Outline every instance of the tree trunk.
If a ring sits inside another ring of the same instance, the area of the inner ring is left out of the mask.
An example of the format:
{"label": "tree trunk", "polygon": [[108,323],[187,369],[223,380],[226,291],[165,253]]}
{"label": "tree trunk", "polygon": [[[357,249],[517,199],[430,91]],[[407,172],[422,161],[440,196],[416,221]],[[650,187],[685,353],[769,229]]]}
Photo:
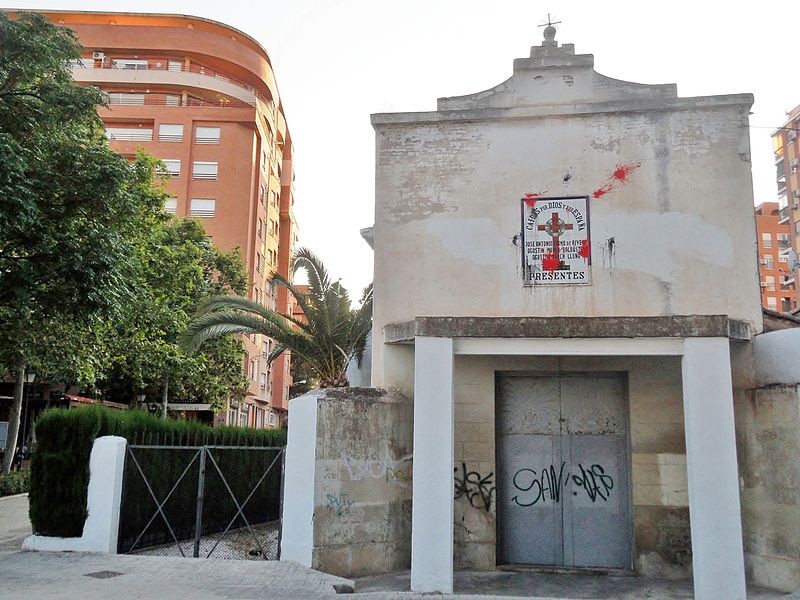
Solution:
{"label": "tree trunk", "polygon": [[23,359],[20,359],[16,368],[16,380],[14,390],[13,401],[8,426],[6,447],[5,454],[2,466],[2,473],[6,474],[10,472],[14,457],[19,433],[21,409],[22,405],[24,381],[25,377],[25,363]]}
{"label": "tree trunk", "polygon": [[167,407],[168,405],[168,396],[169,376],[165,374],[162,394],[162,398],[163,412],[162,417],[166,420],[168,413]]}

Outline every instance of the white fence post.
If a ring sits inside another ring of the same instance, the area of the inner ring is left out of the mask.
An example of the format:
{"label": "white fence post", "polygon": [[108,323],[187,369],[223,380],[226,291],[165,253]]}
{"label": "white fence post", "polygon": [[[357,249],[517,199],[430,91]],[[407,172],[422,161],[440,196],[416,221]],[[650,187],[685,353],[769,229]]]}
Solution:
{"label": "white fence post", "polygon": [[88,515],[84,525],[82,537],[76,538],[66,538],[31,535],[23,541],[23,550],[56,551],[77,551],[116,554],[117,549],[123,476],[127,443],[125,438],[114,436],[105,436],[95,439],[90,456],[90,477],[87,493],[87,501]]}

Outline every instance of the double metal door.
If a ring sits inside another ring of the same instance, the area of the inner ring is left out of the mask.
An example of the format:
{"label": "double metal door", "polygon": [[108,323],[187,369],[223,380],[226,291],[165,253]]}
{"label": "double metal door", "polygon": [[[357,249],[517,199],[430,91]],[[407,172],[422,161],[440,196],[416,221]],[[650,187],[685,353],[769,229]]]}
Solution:
{"label": "double metal door", "polygon": [[585,568],[631,569],[631,534],[626,386],[624,374],[591,374],[528,376],[503,375],[498,380],[497,440],[498,480],[498,561],[502,564],[521,564]]}

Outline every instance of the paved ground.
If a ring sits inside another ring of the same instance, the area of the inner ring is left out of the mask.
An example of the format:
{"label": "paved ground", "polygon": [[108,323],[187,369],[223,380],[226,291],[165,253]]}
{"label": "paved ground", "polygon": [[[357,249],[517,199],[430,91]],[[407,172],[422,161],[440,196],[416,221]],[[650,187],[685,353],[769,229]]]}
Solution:
{"label": "paved ground", "polygon": [[[454,584],[455,593],[501,597],[506,600],[510,597],[608,600],[638,600],[642,599],[661,600],[693,599],[692,582],[649,579],[632,576],[622,576],[495,571],[491,572],[456,572]],[[362,593],[395,590],[409,590],[409,572],[390,575],[358,579],[354,583],[357,596],[361,597]],[[750,588],[748,592],[748,600],[770,600],[787,597],[782,593]]]}
{"label": "paved ground", "polygon": [[[76,553],[55,553],[19,552],[22,541],[31,531],[27,513],[27,496],[0,498],[0,600],[53,600],[57,599],[106,600],[114,598],[167,600],[278,599],[329,599],[337,597],[335,587],[354,589],[359,600],[430,600],[431,596],[409,594],[409,573],[361,579],[354,582],[320,573],[289,562],[212,560],[132,555],[99,555]],[[690,583],[629,577],[499,572],[460,572],[455,575],[455,587],[458,600],[479,600],[525,598],[532,600],[607,600],[680,600],[693,598]],[[770,600],[789,597],[778,593],[749,589],[748,600]]]}
{"label": "paved ground", "polygon": [[[353,582],[316,572],[293,563],[269,561],[229,561],[122,555],[113,556],[72,553],[0,552],[0,600],[53,600],[57,599],[106,600],[115,598],[172,600],[273,599],[330,599],[338,597],[333,585],[352,586]],[[496,572],[492,573],[458,573],[456,579],[457,600],[510,600],[514,598],[575,600],[579,599],[668,600],[692,598],[688,583],[649,580],[633,577],[614,577]],[[355,598],[362,600],[430,600],[431,596],[412,595],[408,591],[408,573],[355,581]],[[749,600],[769,600],[785,597],[781,594],[752,589],[748,595]]]}
{"label": "paved ground", "polygon": [[20,550],[23,539],[32,533],[31,526],[28,516],[28,499],[27,494],[0,498],[0,551]]}

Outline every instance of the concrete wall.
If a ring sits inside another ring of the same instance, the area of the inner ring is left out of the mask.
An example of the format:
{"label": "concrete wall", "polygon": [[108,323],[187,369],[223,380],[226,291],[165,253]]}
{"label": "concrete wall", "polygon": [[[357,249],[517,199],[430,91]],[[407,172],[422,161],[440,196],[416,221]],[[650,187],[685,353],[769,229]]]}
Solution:
{"label": "concrete wall", "polygon": [[317,401],[316,458],[314,490],[312,568],[349,578],[408,569],[410,564],[412,445],[411,402],[397,393],[361,388],[323,391]]}
{"label": "concrete wall", "polygon": [[[691,569],[691,544],[689,523],[680,359],[663,357],[639,358],[538,358],[506,357],[502,358],[457,356],[455,363],[455,450],[456,478],[463,477],[462,471],[478,473],[487,483],[484,495],[465,494],[455,500],[455,568],[489,570],[496,568],[496,508],[493,490],[496,483],[495,450],[495,372],[500,371],[561,372],[606,371],[627,372],[630,422],[630,449],[632,461],[632,494],[635,546],[635,568],[639,573],[662,577],[688,577]],[[492,498],[488,510],[483,501],[483,495]]]}

